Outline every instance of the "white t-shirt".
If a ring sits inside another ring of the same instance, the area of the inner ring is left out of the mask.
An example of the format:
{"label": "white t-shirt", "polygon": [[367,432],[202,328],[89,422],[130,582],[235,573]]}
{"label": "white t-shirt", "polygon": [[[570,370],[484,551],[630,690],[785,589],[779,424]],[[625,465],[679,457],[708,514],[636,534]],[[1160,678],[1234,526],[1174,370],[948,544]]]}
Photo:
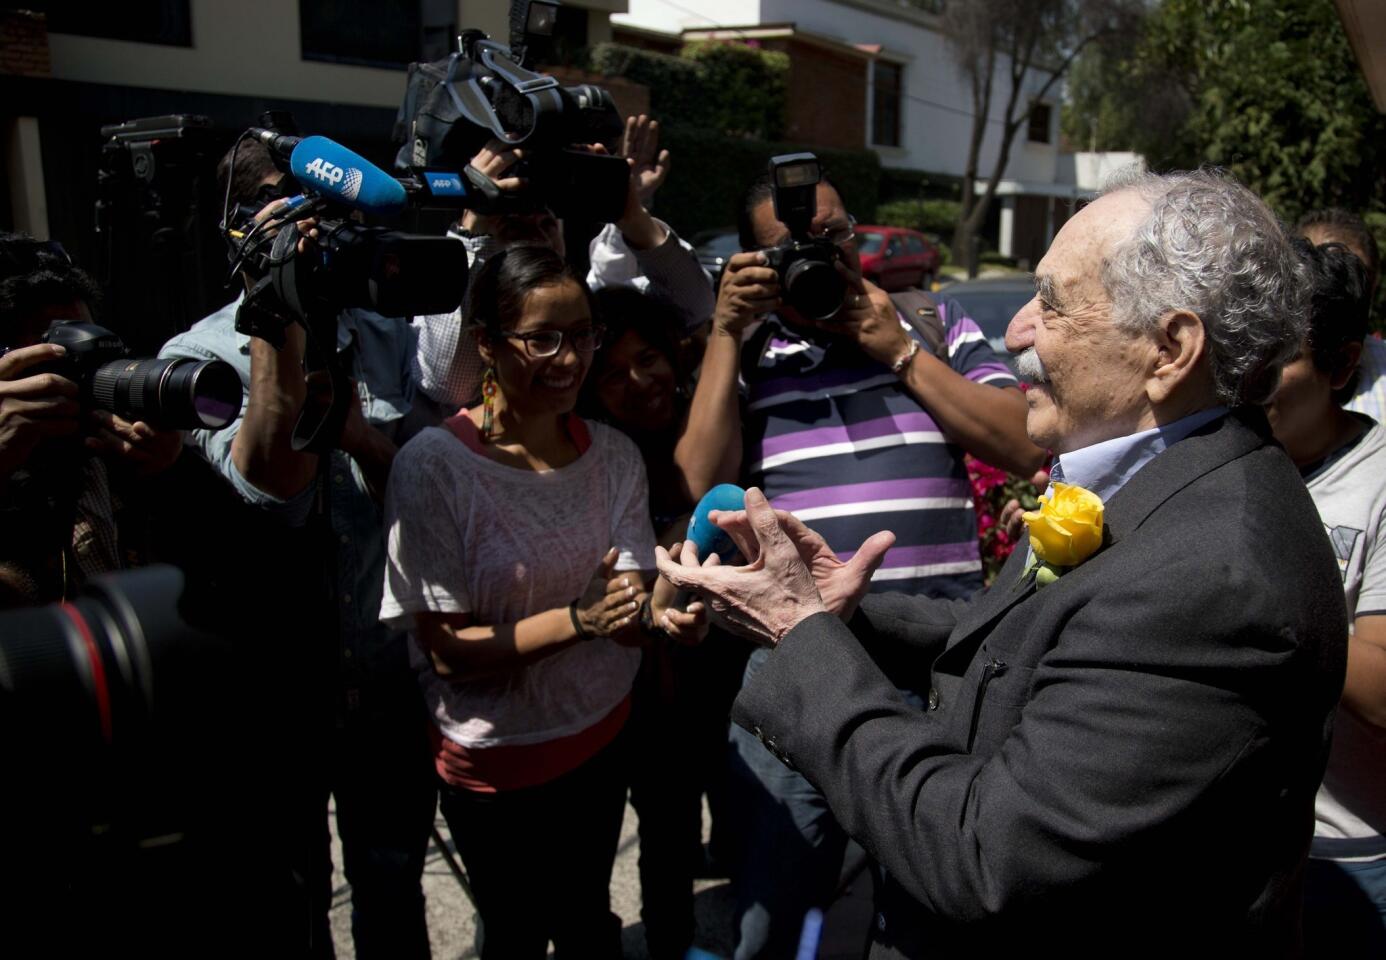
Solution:
{"label": "white t-shirt", "polygon": [[452,682],[440,678],[412,632],[415,612],[470,613],[479,624],[512,623],[543,610],[564,607],[581,595],[610,546],[620,548],[616,570],[654,570],[654,537],[648,513],[648,490],[643,462],[635,445],[617,430],[590,422],[591,445],[574,463],[539,473],[506,466],[480,455],[443,427],[424,430],[400,450],[393,464],[386,496],[387,561],[381,619],[390,626],[410,631],[410,652],[430,711],[445,737],[468,748],[536,744],[580,732],[605,717],[630,691],[641,653],[603,638],[580,642],[530,664],[480,678]]}
{"label": "white t-shirt", "polygon": [[[1307,479],[1307,485],[1323,521],[1342,573],[1350,622],[1358,616],[1386,613],[1386,440],[1386,427],[1374,423],[1356,445]],[[1336,860],[1371,860],[1386,857],[1386,763],[1386,735],[1360,721],[1340,705],[1336,715],[1333,741],[1328,767],[1315,804],[1316,824],[1311,856]]]}

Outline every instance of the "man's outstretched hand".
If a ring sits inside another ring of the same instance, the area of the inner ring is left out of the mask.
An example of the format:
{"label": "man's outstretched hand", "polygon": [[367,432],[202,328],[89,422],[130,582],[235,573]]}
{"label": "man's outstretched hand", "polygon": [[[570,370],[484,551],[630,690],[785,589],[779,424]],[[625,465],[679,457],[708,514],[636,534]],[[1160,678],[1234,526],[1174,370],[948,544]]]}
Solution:
{"label": "man's outstretched hand", "polygon": [[[887,550],[894,544],[895,535],[888,531],[880,531],[868,538],[848,561],[842,561],[822,537],[788,511],[774,510],[780,528],[794,545],[813,578],[825,608],[845,621],[851,617],[861,599],[869,590],[871,577],[882,561]],[[746,557],[753,557],[758,546],[752,532],[747,512],[743,511],[712,511],[708,518],[727,533]]]}
{"label": "man's outstretched hand", "polygon": [[761,491],[753,487],[746,492],[746,510],[718,514],[716,522],[732,535],[749,561],[745,566],[724,566],[714,553],[699,565],[696,550],[686,543],[677,561],[661,548],[655,548],[660,573],[676,587],[698,591],[731,628],[757,641],[774,645],[806,618],[822,611],[848,616],[868,587],[871,575],[894,540],[893,534],[879,533],[870,538],[850,561],[842,563],[820,538],[791,515],[773,510]]}

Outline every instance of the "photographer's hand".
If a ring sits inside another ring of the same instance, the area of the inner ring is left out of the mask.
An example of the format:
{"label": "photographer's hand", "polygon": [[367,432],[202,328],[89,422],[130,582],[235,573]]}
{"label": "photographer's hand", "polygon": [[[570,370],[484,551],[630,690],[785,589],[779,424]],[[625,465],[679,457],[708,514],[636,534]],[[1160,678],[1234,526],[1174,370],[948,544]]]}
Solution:
{"label": "photographer's hand", "polygon": [[[511,191],[522,189],[524,182],[520,177],[503,177],[525,155],[521,148],[513,148],[497,138],[491,138],[470,161],[470,166],[491,179],[500,191]],[[477,235],[495,235],[497,217],[477,213],[471,209],[463,212],[460,222],[462,229]]]}
{"label": "photographer's hand", "polygon": [[768,267],[764,253],[754,251],[736,254],[726,263],[713,315],[712,328],[703,356],[701,370],[684,430],[677,443],[674,455],[676,465],[683,478],[690,503],[695,503],[717,483],[736,482],[740,470],[742,450],[741,417],[738,394],[743,330],[752,322],[780,308],[780,289],[776,272]]}
{"label": "photographer's hand", "polygon": [[145,478],[156,475],[172,466],[179,456],[183,446],[181,433],[176,430],[159,430],[142,421],[130,422],[108,411],[96,410],[89,413],[89,421],[94,431],[84,439],[85,445],[94,452],[114,458],[138,477]]}
{"label": "photographer's hand", "polygon": [[346,420],[336,446],[354,459],[366,481],[368,490],[377,503],[382,503],[390,468],[399,447],[392,440],[366,420],[355,380],[349,381],[352,395],[348,405]]}
{"label": "photographer's hand", "polygon": [[776,272],[767,265],[768,261],[761,251],[737,253],[728,260],[723,273],[713,317],[713,333],[729,335],[739,339],[742,332],[750,323],[777,310],[781,305],[779,280]]}
{"label": "photographer's hand", "polygon": [[845,264],[838,262],[836,267],[847,283],[847,291],[843,308],[832,321],[818,324],[823,328],[855,339],[863,351],[874,360],[890,368],[910,350],[910,339],[888,294],[853,271]]}
{"label": "photographer's hand", "polygon": [[79,388],[71,380],[53,373],[42,373],[20,376],[29,368],[61,358],[67,353],[64,347],[54,344],[38,344],[13,350],[0,357],[0,483],[6,479],[27,460],[39,443],[47,438],[76,434],[80,425]]}

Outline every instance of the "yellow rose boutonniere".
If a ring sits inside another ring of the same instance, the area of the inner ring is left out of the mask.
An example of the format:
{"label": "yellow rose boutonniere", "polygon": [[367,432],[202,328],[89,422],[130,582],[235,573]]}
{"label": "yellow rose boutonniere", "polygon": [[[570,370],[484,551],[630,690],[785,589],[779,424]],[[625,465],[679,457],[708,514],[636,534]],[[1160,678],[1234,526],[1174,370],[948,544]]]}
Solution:
{"label": "yellow rose boutonniere", "polygon": [[1066,569],[1078,565],[1098,550],[1102,543],[1104,505],[1100,497],[1088,490],[1078,486],[1054,482],[1052,496],[1040,496],[1040,510],[1023,513],[1022,518],[1028,528],[1030,545],[1035,558],[1031,568],[1040,567],[1036,581],[1041,586],[1051,582]]}

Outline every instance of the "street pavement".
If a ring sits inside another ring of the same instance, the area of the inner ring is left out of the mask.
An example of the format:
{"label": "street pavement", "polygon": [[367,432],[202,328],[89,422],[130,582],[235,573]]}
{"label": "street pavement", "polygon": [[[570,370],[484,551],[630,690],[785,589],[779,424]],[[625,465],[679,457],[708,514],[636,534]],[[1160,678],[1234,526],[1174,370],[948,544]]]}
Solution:
{"label": "street pavement", "polygon": [[[475,947],[475,911],[437,847],[430,843],[424,874],[427,918],[434,960],[475,960],[478,956]],[[627,960],[648,960],[640,916],[640,897],[637,865],[638,847],[635,812],[627,806],[611,884],[611,909],[622,918],[624,955]],[[859,960],[870,915],[870,880],[862,874],[826,915],[819,960]],[[702,880],[695,883],[696,946],[722,957],[730,957],[733,949],[733,902],[729,884],[724,880]],[[341,849],[333,829],[334,892],[330,921],[338,960],[350,960],[355,956],[350,934],[350,889],[341,872]],[[451,841],[441,814],[436,821],[439,835]],[[704,809],[704,832],[706,837],[708,818]]]}

